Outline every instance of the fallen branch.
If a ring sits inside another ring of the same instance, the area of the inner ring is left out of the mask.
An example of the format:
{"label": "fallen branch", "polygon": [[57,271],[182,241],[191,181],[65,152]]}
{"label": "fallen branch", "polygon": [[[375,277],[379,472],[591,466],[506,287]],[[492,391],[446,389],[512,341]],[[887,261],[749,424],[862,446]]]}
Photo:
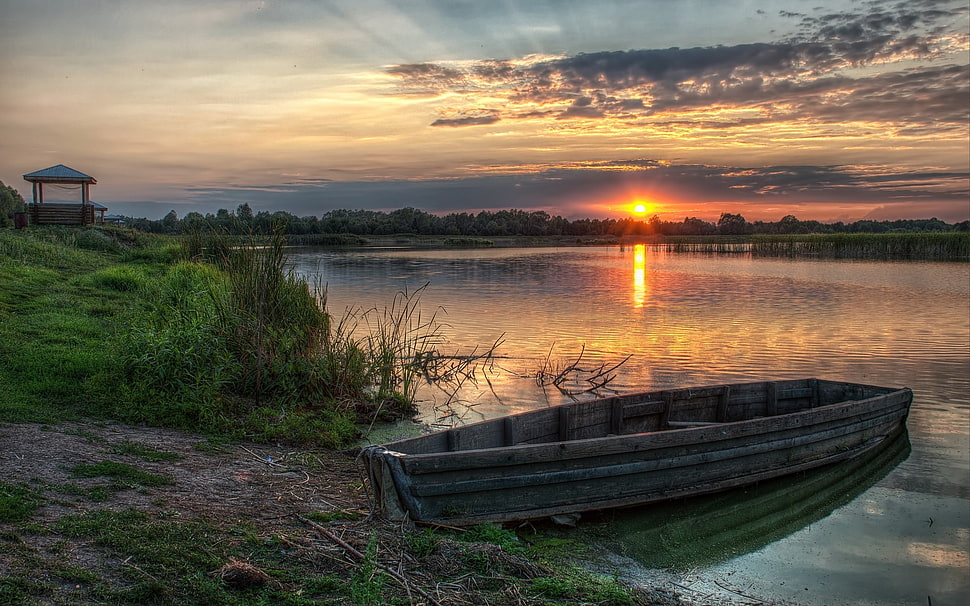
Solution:
{"label": "fallen branch", "polygon": [[[586,368],[582,366],[585,353],[585,344],[573,362],[561,367],[554,364],[552,360],[552,354],[555,346],[555,342],[550,349],[541,367],[534,376],[536,384],[542,388],[552,385],[562,393],[571,397],[584,393],[593,393],[610,388],[609,385],[616,377],[615,371],[633,356],[628,354],[622,361],[610,366],[605,362],[594,368]],[[586,382],[586,386],[572,387],[582,383]]]}
{"label": "fallen branch", "polygon": [[[359,561],[363,562],[367,557],[348,543],[335,535],[321,525],[298,514],[294,514],[297,519],[310,526],[325,538],[335,543]],[[401,574],[379,563],[374,562],[375,567],[385,574],[393,578],[400,583],[405,589],[409,591],[413,589],[430,603],[436,606],[442,606],[437,600],[418,586],[414,584]]]}

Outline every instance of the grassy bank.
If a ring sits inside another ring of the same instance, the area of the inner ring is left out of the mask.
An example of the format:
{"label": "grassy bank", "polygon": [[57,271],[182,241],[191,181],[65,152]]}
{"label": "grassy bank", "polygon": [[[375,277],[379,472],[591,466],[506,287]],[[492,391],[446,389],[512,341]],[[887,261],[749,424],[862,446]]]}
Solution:
{"label": "grassy bank", "polygon": [[434,327],[413,326],[405,304],[401,316],[372,324],[374,330],[363,336],[355,333],[357,318],[332,319],[304,282],[286,270],[282,238],[271,238],[255,248],[213,238],[176,242],[123,230],[36,229],[0,232],[0,347],[5,363],[0,366],[0,419],[48,422],[85,417],[102,417],[162,426],[186,428],[220,435],[305,443],[334,448],[350,444],[357,436],[356,422],[371,422],[377,414],[392,418],[409,415],[413,368],[407,358],[423,354],[424,341]]}
{"label": "grassy bank", "polygon": [[158,278],[176,254],[173,246],[132,233],[112,237],[94,230],[47,229],[16,232],[0,230],[0,360],[0,416],[3,420],[53,422],[81,417],[110,414],[120,394],[122,357],[119,352],[129,320],[145,310],[148,300],[135,292],[137,284]]}
{"label": "grassy bank", "polygon": [[419,318],[412,301],[402,297],[367,324],[371,331],[358,335],[355,317],[332,319],[312,296],[307,285],[286,272],[280,241],[254,249],[210,239],[178,242],[123,230],[34,228],[20,231],[0,230],[0,447],[9,457],[0,487],[0,604],[418,604],[608,604],[661,603],[574,565],[567,556],[581,550],[579,545],[523,537],[494,525],[463,531],[392,526],[369,519],[365,490],[351,458],[329,450],[346,445],[358,435],[357,422],[409,414],[408,395],[420,370],[406,361],[421,357],[437,336],[435,326]]}

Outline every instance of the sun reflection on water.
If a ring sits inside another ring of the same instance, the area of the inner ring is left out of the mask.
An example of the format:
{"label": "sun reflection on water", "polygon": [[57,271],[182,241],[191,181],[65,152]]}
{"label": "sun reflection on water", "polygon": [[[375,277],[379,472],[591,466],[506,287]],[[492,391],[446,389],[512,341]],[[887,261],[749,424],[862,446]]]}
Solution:
{"label": "sun reflection on water", "polygon": [[641,308],[644,306],[647,296],[646,265],[646,253],[644,244],[638,244],[634,246],[634,253],[633,258],[634,262],[633,277],[633,300],[635,308]]}

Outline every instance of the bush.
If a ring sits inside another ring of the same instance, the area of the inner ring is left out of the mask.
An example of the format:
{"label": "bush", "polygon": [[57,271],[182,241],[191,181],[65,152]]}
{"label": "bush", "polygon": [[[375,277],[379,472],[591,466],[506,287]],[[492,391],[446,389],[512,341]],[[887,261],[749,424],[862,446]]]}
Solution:
{"label": "bush", "polygon": [[198,258],[209,258],[213,264],[182,260],[157,279],[128,265],[101,271],[93,279],[96,283],[119,290],[138,289],[148,306],[148,313],[137,311],[124,344],[126,405],[118,413],[129,420],[237,435],[242,432],[261,440],[342,447],[358,436],[355,420],[396,419],[413,412],[413,393],[421,372],[418,363],[439,340],[435,319],[423,319],[416,311],[416,298],[397,297],[389,311],[347,316],[335,324],[307,283],[289,271],[281,234],[247,243],[222,237],[193,241],[185,250],[199,251]]}

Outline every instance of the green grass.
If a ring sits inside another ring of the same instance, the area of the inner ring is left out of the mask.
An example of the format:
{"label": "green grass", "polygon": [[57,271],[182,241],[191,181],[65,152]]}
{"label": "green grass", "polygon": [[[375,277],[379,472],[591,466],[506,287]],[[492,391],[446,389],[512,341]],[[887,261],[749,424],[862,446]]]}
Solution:
{"label": "green grass", "polygon": [[110,344],[117,333],[117,325],[111,320],[125,313],[124,301],[82,285],[83,277],[108,262],[101,253],[66,248],[43,238],[16,236],[0,231],[0,358],[5,362],[0,367],[0,420],[54,422],[101,410],[104,403],[103,381],[119,363],[115,350]]}
{"label": "green grass", "polygon": [[[370,604],[384,581],[372,575],[360,578],[356,585],[331,574],[318,574],[313,562],[287,555],[288,546],[274,536],[256,536],[247,528],[224,528],[205,520],[181,520],[130,509],[120,510],[98,509],[86,513],[64,516],[49,525],[33,525],[29,531],[46,537],[46,542],[55,546],[42,549],[31,548],[16,535],[0,536],[0,548],[14,557],[6,574],[0,580],[0,604],[63,604],[96,603],[107,604],[204,605],[212,604],[308,606],[312,604],[354,604],[351,594],[355,591]],[[232,558],[249,562],[270,574],[274,582],[248,588],[232,588],[214,573]],[[68,546],[79,541],[88,544],[87,550],[94,553],[101,564],[93,568],[77,563]]]}
{"label": "green grass", "polygon": [[19,522],[28,519],[43,502],[43,498],[22,484],[14,484],[0,480],[0,523],[7,522]]}
{"label": "green grass", "polygon": [[594,604],[604,606],[631,606],[635,603],[632,595],[616,579],[593,574],[581,569],[576,568],[569,570],[564,570],[554,577],[542,577],[532,580],[528,589],[530,594],[545,599],[549,606],[560,604]]}
{"label": "green grass", "polygon": [[[101,508],[43,523],[31,521],[32,511],[17,517],[17,532],[0,531],[0,549],[5,555],[5,574],[0,579],[0,604],[188,604],[287,605],[291,606],[409,604],[408,592],[386,572],[404,562],[413,571],[417,562],[443,557],[439,550],[447,544],[448,574],[434,578],[436,583],[457,587],[479,574],[462,594],[479,603],[501,603],[512,594],[522,606],[548,606],[580,603],[624,606],[635,603],[633,594],[613,578],[592,574],[567,562],[575,548],[536,543],[528,547],[513,532],[496,525],[482,525],[461,533],[442,529],[414,529],[390,545],[383,542],[398,534],[379,534],[375,528],[359,549],[364,557],[353,566],[339,565],[308,527],[293,519],[285,528],[274,527],[270,533],[256,521],[231,522],[224,519],[182,518],[165,511],[153,512],[111,507],[110,501]],[[216,571],[232,560],[244,561],[264,571],[272,580],[262,585],[240,588],[225,583]],[[102,464],[77,467],[86,474],[144,478],[125,466]],[[24,487],[0,486],[0,493],[15,491],[19,498],[32,492]],[[525,551],[545,565],[528,564]],[[320,523],[331,523],[335,520],[312,515]]]}

